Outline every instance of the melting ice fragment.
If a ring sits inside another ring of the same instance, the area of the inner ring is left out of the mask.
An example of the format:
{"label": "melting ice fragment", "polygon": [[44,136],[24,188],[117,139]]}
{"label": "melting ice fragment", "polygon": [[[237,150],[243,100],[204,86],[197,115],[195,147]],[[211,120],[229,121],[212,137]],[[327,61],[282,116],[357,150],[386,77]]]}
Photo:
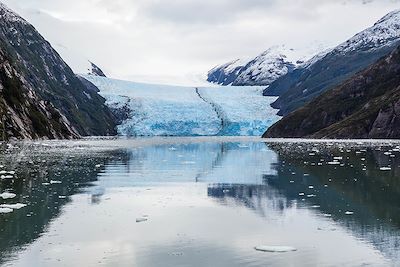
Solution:
{"label": "melting ice fragment", "polygon": [[14,210],[16,209],[20,209],[25,207],[28,205],[20,203],[15,203],[17,204],[2,204],[1,203],[0,208],[6,208]]}
{"label": "melting ice fragment", "polygon": [[383,171],[389,171],[392,169],[389,167],[381,167],[380,170]]}
{"label": "melting ice fragment", "polygon": [[293,247],[289,246],[269,246],[263,245],[261,246],[257,246],[256,245],[255,250],[265,252],[281,252],[279,253],[287,252],[296,251],[297,249]]}
{"label": "melting ice fragment", "polygon": [[8,213],[14,212],[13,211],[13,209],[7,208],[0,208],[0,214],[3,213],[3,214]]}
{"label": "melting ice fragment", "polygon": [[11,199],[16,197],[16,194],[12,193],[5,192],[1,194],[0,193],[0,198],[7,199]]}

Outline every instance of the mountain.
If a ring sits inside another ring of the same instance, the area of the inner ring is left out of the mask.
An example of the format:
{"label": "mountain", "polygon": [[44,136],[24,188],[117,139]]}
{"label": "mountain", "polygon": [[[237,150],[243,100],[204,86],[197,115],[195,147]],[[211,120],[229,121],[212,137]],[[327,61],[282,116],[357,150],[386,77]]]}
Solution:
{"label": "mountain", "polygon": [[88,74],[102,77],[107,77],[101,69],[97,65],[92,62],[89,61],[90,65],[91,65],[90,69],[91,69]]}
{"label": "mountain", "polygon": [[83,84],[46,40],[36,31],[34,27],[0,2],[0,115],[2,119],[0,127],[0,139],[13,137],[18,138],[73,138],[91,135],[115,135],[115,125],[114,118],[109,109],[105,105],[105,100],[94,90],[90,90]]}
{"label": "mountain", "polygon": [[278,46],[269,49],[260,55],[250,60],[235,60],[226,64],[216,67],[209,71],[207,80],[210,82],[222,85],[247,86],[258,85],[263,86],[267,86],[280,77],[290,72],[295,68],[295,64],[289,60],[287,54],[291,53],[290,49],[288,50],[282,46]]}
{"label": "mountain", "polygon": [[281,77],[274,82],[264,91],[264,95],[273,96],[279,96],[278,100],[273,103],[273,107],[280,109],[280,115],[286,115],[291,112],[302,106],[327,90],[336,86],[359,71],[364,69],[382,57],[390,53],[398,44],[400,40],[400,9],[388,14],[371,27],[359,33],[353,37],[322,56],[318,56],[308,63]]}
{"label": "mountain", "polygon": [[291,113],[267,130],[263,137],[280,137],[335,138],[400,138],[400,46],[391,53],[363,71],[358,73],[346,81],[341,85],[324,93],[303,107]]}

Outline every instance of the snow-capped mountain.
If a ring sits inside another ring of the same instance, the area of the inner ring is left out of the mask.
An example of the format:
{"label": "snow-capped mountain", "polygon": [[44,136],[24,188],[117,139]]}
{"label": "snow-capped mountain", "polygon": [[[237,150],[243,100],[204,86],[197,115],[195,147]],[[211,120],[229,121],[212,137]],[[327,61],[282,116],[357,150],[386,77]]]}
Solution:
{"label": "snow-capped mountain", "polygon": [[400,35],[400,10],[395,10],[382,18],[371,27],[357,34],[353,37],[345,42],[336,47],[333,52],[338,52],[343,54],[348,52],[355,51],[360,49],[365,50],[381,49],[384,46],[390,45],[389,46],[395,42],[399,41]]}
{"label": "snow-capped mountain", "polygon": [[279,96],[279,99],[273,103],[273,107],[281,109],[280,114],[285,115],[304,105],[324,92],[329,89],[337,86],[356,73],[366,68],[377,61],[377,60],[393,51],[396,46],[400,43],[400,10],[396,10],[386,15],[372,26],[357,34],[353,37],[324,54],[316,56],[308,62],[293,71],[282,76],[275,81],[264,91],[264,95],[272,95]]}
{"label": "snow-capped mountain", "polygon": [[253,59],[245,60],[247,59],[238,59],[214,68],[209,71],[207,80],[210,82],[222,85],[232,85],[236,86],[251,85],[259,85],[264,86],[268,85],[280,77],[292,71],[295,67],[296,62],[294,63],[290,60],[288,55],[292,53],[293,49],[287,49],[283,46],[277,46],[269,49]]}
{"label": "snow-capped mountain", "polygon": [[239,135],[259,136],[269,127],[281,118],[276,115],[277,111],[269,106],[277,97],[262,97],[262,87],[247,86],[239,87],[198,87],[176,86],[157,84],[149,84],[118,80],[92,75],[83,75],[84,78],[91,82],[99,88],[101,95],[107,100],[107,104],[118,119],[118,131],[120,135],[129,136],[209,136],[222,135],[226,136]]}

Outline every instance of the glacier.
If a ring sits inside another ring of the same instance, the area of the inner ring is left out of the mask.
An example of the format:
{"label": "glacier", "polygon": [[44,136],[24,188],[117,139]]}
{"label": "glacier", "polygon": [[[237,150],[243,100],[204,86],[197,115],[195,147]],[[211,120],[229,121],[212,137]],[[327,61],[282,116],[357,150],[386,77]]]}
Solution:
{"label": "glacier", "polygon": [[278,111],[269,105],[275,101],[277,97],[266,97],[261,95],[264,87],[254,86],[219,86],[201,87],[179,86],[140,83],[90,75],[80,75],[99,88],[101,95],[106,99],[106,103],[112,110],[123,110],[128,114],[118,127],[118,133],[123,136],[260,136],[273,124],[278,121],[281,117],[277,115]]}

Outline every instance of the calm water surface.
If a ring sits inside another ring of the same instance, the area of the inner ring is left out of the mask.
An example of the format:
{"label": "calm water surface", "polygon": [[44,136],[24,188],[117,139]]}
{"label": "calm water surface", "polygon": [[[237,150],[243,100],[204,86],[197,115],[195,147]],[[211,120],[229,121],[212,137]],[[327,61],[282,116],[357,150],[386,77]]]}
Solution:
{"label": "calm water surface", "polygon": [[[0,194],[5,192],[16,193],[16,198],[0,200],[0,204],[22,203],[28,206],[0,215],[0,266],[264,266],[400,266],[400,143],[362,142],[337,143],[333,142],[264,142],[258,139],[235,138],[155,138],[151,139],[119,140],[52,141],[3,145],[0,154],[0,171],[15,171],[16,179],[0,179]],[[297,251],[277,253],[255,251],[254,247],[261,245],[295,247]]]}

